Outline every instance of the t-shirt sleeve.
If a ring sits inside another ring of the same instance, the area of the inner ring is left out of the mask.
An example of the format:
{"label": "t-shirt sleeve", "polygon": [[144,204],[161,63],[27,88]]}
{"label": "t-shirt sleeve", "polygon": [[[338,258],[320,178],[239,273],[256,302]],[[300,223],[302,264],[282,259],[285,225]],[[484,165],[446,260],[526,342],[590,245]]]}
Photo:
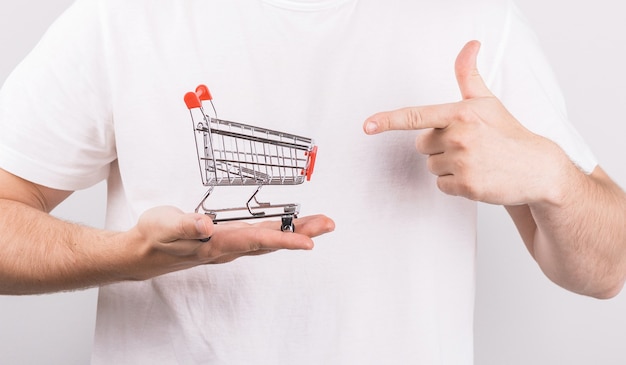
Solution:
{"label": "t-shirt sleeve", "polygon": [[0,167],[26,179],[50,187],[65,190],[76,190],[88,187],[106,178],[110,164],[116,157],[110,96],[107,87],[105,42],[102,35],[97,8],[99,2],[91,0],[79,0],[64,12],[53,24],[33,50],[16,68],[7,79],[0,92]]}
{"label": "t-shirt sleeve", "polygon": [[554,73],[539,45],[538,39],[517,7],[510,1],[494,66],[487,78],[490,89],[499,97],[510,112],[531,131],[550,139],[559,145],[576,165],[584,172],[589,173],[597,166],[597,160],[580,135],[569,121],[566,109],[566,102],[559,87]]}

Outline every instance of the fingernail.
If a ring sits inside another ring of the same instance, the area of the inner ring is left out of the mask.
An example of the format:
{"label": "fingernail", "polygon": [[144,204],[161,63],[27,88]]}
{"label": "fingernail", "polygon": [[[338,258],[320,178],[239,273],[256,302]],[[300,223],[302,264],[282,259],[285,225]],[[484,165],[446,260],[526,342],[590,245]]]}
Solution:
{"label": "fingernail", "polygon": [[199,219],[195,222],[198,233],[202,235],[206,235],[208,234],[206,225],[205,224],[202,219]]}
{"label": "fingernail", "polygon": [[374,121],[370,121],[366,123],[365,129],[366,133],[370,134],[374,133],[378,131],[378,123]]}

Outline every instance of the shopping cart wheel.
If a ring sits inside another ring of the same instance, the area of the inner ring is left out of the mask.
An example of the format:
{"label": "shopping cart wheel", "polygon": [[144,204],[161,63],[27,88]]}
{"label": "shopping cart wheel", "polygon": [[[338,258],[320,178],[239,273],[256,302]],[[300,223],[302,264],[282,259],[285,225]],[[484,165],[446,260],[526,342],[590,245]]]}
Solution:
{"label": "shopping cart wheel", "polygon": [[291,215],[283,215],[282,218],[281,231],[286,232],[294,232],[295,230],[295,226],[293,222],[293,216]]}

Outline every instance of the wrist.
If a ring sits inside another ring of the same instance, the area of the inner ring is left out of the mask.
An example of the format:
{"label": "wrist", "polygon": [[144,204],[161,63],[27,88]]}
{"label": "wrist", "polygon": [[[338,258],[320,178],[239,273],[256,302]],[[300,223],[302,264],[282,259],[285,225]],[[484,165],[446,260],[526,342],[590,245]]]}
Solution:
{"label": "wrist", "polygon": [[149,244],[149,240],[135,227],[127,231],[118,233],[112,238],[115,242],[114,246],[118,248],[118,258],[115,260],[118,267],[119,281],[140,281],[149,279],[160,274],[155,269],[156,265],[155,261],[156,251],[154,247]]}
{"label": "wrist", "polygon": [[559,148],[558,152],[551,155],[555,158],[551,165],[544,169],[545,179],[538,188],[539,193],[537,198],[528,204],[532,207],[554,207],[561,208],[571,204],[575,204],[576,199],[580,196],[579,191],[585,189],[585,185],[588,183],[586,174],[580,168],[574,164],[568,156]]}
{"label": "wrist", "polygon": [[151,232],[144,231],[136,226],[128,231],[119,233],[116,238],[119,247],[122,247],[120,251],[124,257],[119,258],[120,266],[120,279],[127,281],[140,281],[150,279],[157,276],[184,269],[197,265],[197,263],[190,258],[184,255],[177,255],[163,249],[163,245],[170,246],[167,244],[161,243],[151,236]]}

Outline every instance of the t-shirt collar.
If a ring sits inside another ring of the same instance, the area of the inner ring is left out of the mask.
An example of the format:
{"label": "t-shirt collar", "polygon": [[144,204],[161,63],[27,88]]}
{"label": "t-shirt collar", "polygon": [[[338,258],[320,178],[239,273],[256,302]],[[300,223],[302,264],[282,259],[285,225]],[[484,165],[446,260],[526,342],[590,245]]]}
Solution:
{"label": "t-shirt collar", "polygon": [[264,2],[273,6],[290,10],[305,11],[317,11],[329,9],[340,5],[351,0],[261,0]]}

